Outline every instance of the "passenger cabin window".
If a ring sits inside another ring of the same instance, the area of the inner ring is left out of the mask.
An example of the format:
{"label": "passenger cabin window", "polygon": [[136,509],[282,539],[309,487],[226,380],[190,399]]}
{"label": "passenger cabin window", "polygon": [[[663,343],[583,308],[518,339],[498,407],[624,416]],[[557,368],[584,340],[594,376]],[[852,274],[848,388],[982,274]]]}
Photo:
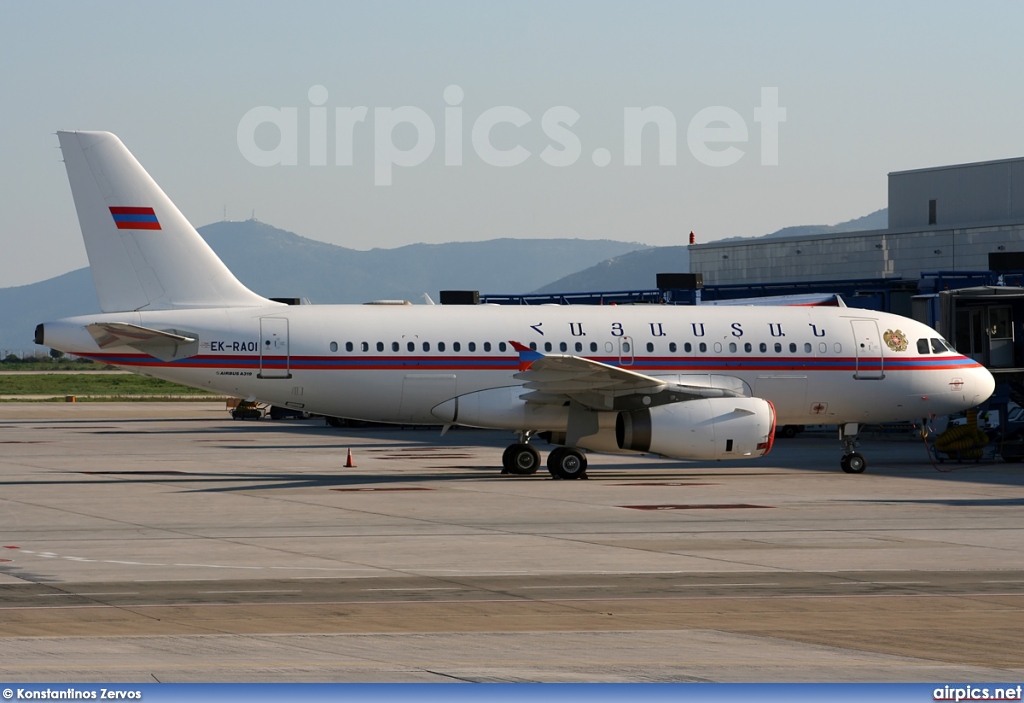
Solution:
{"label": "passenger cabin window", "polygon": [[622,351],[628,354],[631,350],[631,346],[629,342],[623,342],[622,345]]}
{"label": "passenger cabin window", "polygon": [[424,352],[429,352],[430,350],[430,343],[428,342],[423,342],[422,346]]}
{"label": "passenger cabin window", "polygon": [[561,352],[564,352],[568,351],[568,347],[566,342],[562,342],[559,344],[559,348]]}
{"label": "passenger cabin window", "polygon": [[930,354],[929,340],[921,338],[917,340],[917,350],[919,354]]}
{"label": "passenger cabin window", "polygon": [[353,350],[353,343],[351,342],[346,342],[345,347],[346,351],[348,352],[352,352]]}
{"label": "passenger cabin window", "polygon": [[407,343],[407,349],[410,353],[415,351],[415,343],[411,341]]}
{"label": "passenger cabin window", "polygon": [[701,353],[703,353],[707,351],[707,347],[706,343],[702,342],[701,341],[698,348]]}
{"label": "passenger cabin window", "polygon": [[361,351],[365,352],[369,351],[369,346],[368,342],[362,342],[361,345]]}
{"label": "passenger cabin window", "polygon": [[454,342],[453,341],[452,346],[454,352],[460,352],[461,350],[461,346],[460,342]]}
{"label": "passenger cabin window", "polygon": [[437,343],[437,348],[439,352],[443,352],[446,350],[446,346],[445,342],[442,341]]}
{"label": "passenger cabin window", "polygon": [[798,348],[796,343],[790,343],[789,345],[789,349],[790,353],[796,353]]}
{"label": "passenger cabin window", "polygon": [[338,350],[338,346],[337,342],[332,341],[329,346],[331,352],[337,352]]}
{"label": "passenger cabin window", "polygon": [[730,343],[729,346],[729,350],[731,353],[735,353],[738,349],[737,344],[735,343]]}
{"label": "passenger cabin window", "polygon": [[530,342],[529,346],[531,350],[535,351],[537,350],[537,346],[536,342]]}
{"label": "passenger cabin window", "polygon": [[498,348],[499,352],[504,352],[507,350],[507,346],[505,342],[501,342],[498,344]]}
{"label": "passenger cabin window", "polygon": [[492,350],[492,346],[490,342],[484,342],[483,345],[483,349],[485,352],[489,352]]}
{"label": "passenger cabin window", "polygon": [[674,353],[677,352],[677,344],[674,342],[670,342],[669,345],[669,349],[670,353]]}
{"label": "passenger cabin window", "polygon": [[596,342],[591,342],[590,345],[590,351],[595,354],[598,350],[598,346]]}
{"label": "passenger cabin window", "polygon": [[583,344],[580,342],[576,342],[574,346],[576,352],[579,353],[583,351]]}
{"label": "passenger cabin window", "polygon": [[[383,352],[384,350],[384,343],[382,342],[377,342],[376,347],[377,351],[379,352]],[[397,351],[397,348],[395,348],[395,351]],[[397,347],[397,342],[395,346]]]}
{"label": "passenger cabin window", "polygon": [[692,352],[692,344],[688,342],[684,344],[684,350],[687,354],[688,353]]}
{"label": "passenger cabin window", "polygon": [[469,352],[475,352],[476,350],[476,343],[474,342],[469,342],[467,346]]}
{"label": "passenger cabin window", "polygon": [[781,353],[783,349],[781,343],[777,342],[774,345],[774,351],[777,353]]}
{"label": "passenger cabin window", "polygon": [[752,346],[750,342],[744,344],[744,351],[748,353],[752,351]]}
{"label": "passenger cabin window", "polygon": [[544,347],[545,352],[549,352],[552,351],[552,344],[549,342],[545,342]]}
{"label": "passenger cabin window", "polygon": [[[397,352],[400,350],[400,346],[398,342],[397,341],[393,342],[391,346],[393,352]],[[378,347],[382,346],[379,343]]]}
{"label": "passenger cabin window", "polygon": [[646,345],[647,352],[649,352],[649,353],[654,351],[654,344],[650,342],[649,341]]}

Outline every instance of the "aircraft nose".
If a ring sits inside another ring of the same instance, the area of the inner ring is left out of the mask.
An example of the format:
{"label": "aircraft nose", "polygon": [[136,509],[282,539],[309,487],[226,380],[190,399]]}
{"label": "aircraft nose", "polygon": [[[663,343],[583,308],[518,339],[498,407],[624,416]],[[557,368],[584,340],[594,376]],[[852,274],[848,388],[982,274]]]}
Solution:
{"label": "aircraft nose", "polygon": [[972,375],[973,385],[976,390],[977,396],[973,405],[981,404],[994,394],[995,386],[995,379],[989,370],[983,366],[979,366],[974,371]]}

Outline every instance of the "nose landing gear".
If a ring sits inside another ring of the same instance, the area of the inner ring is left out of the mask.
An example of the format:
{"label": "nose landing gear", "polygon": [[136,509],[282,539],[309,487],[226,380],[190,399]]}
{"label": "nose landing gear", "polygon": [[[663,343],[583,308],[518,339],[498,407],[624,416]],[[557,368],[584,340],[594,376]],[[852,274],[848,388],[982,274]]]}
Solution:
{"label": "nose landing gear", "polygon": [[867,467],[866,459],[860,454],[855,451],[856,443],[856,438],[859,428],[857,423],[848,423],[840,426],[840,438],[844,445],[844,455],[841,460],[841,468],[845,473],[854,474],[859,474],[864,472]]}

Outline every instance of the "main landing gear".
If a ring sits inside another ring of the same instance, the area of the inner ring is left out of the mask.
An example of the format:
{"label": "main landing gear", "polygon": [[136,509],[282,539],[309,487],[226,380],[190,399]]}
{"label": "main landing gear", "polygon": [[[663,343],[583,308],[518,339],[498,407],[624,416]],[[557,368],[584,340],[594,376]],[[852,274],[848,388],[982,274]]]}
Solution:
{"label": "main landing gear", "polygon": [[[523,432],[520,436],[520,441],[505,448],[502,459],[502,474],[523,475],[533,475],[540,466],[540,455],[537,449],[528,444],[531,433]],[[547,464],[548,470],[553,478],[567,480],[586,479],[587,460],[585,455],[577,449],[570,447],[557,447],[549,453]]]}
{"label": "main landing gear", "polygon": [[840,426],[840,438],[844,445],[844,455],[841,461],[841,468],[845,473],[854,474],[859,474],[864,472],[867,467],[866,459],[860,454],[855,451],[856,443],[856,438],[859,428],[857,423],[848,423]]}

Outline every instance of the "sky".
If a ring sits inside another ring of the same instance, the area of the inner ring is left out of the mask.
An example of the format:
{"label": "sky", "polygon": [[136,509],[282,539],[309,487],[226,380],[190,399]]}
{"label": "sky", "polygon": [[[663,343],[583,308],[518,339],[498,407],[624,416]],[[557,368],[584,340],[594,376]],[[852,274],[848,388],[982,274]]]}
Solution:
{"label": "sky", "polygon": [[[253,218],[310,238],[356,249],[511,237],[613,239],[660,246],[685,244],[692,230],[698,242],[765,234],[789,225],[834,224],[886,207],[887,172],[1024,155],[1024,88],[1019,30],[1024,24],[1024,3],[1014,2],[659,2],[443,2],[36,2],[0,1],[0,288],[32,283],[88,265],[55,134],[58,129],[106,130],[117,134],[194,225]],[[524,242],[543,256],[543,241]]]}

